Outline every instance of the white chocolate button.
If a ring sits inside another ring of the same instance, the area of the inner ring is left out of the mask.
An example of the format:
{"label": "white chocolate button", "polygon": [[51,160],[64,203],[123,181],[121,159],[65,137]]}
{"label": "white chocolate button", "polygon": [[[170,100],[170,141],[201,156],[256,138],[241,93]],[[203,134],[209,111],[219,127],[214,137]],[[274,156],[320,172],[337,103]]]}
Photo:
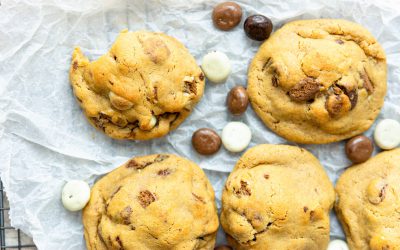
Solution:
{"label": "white chocolate button", "polygon": [[336,239],[337,240],[332,240],[329,244],[327,250],[349,250],[349,249],[346,242],[342,240]]}
{"label": "white chocolate button", "polygon": [[88,184],[86,182],[78,180],[72,180],[67,182],[63,188],[62,193],[62,201],[63,205],[67,210],[72,211],[77,211],[83,209],[89,200],[90,198],[90,188]]}
{"label": "white chocolate button", "polygon": [[396,147],[400,144],[400,123],[395,120],[391,119],[385,119],[380,121],[376,127],[374,134],[374,138],[377,145],[381,148],[386,150],[395,148]]}
{"label": "white chocolate button", "polygon": [[241,122],[230,122],[223,129],[221,138],[224,146],[228,151],[233,152],[240,152],[244,150],[249,144],[252,136],[250,128],[245,124]]}
{"label": "white chocolate button", "polygon": [[231,64],[229,58],[223,53],[218,51],[214,51],[207,54],[203,57],[201,67],[204,73],[208,79],[212,82],[217,83],[221,83],[225,81],[228,77],[231,71]]}

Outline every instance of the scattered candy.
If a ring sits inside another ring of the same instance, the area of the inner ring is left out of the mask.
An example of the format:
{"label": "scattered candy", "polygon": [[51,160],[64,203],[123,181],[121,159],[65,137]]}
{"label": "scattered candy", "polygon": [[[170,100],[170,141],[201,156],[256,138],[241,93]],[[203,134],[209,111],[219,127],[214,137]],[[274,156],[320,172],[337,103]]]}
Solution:
{"label": "scattered candy", "polygon": [[233,88],[232,88],[229,93],[227,99],[227,105],[230,112],[234,115],[239,115],[243,114],[246,110],[249,102],[249,100],[247,92],[245,88],[241,86],[237,86]]}
{"label": "scattered candy", "polygon": [[224,146],[228,151],[233,152],[240,152],[244,150],[249,144],[251,140],[252,134],[250,128],[245,124],[241,122],[229,122],[224,128],[222,132],[222,142]]}
{"label": "scattered candy", "polygon": [[273,27],[273,25],[270,19],[262,15],[252,15],[247,18],[244,24],[244,28],[246,35],[250,38],[254,40],[261,41],[266,40],[270,35],[272,31]]}
{"label": "scattered candy", "polygon": [[347,157],[354,163],[360,163],[364,162],[370,158],[374,147],[372,141],[367,137],[363,135],[359,135],[359,136],[354,137],[347,142],[346,145],[345,149]]}
{"label": "scattered candy", "polygon": [[218,4],[214,9],[212,15],[212,19],[215,26],[220,29],[226,31],[231,29],[235,27],[240,23],[242,16],[242,10],[240,6],[236,3],[232,2],[225,2]]}
{"label": "scattered candy", "polygon": [[203,57],[202,64],[201,66],[204,73],[208,79],[212,82],[217,83],[221,83],[225,81],[228,77],[231,71],[231,64],[229,58],[223,53],[218,51],[214,51],[207,54]]}
{"label": "scattered candy", "polygon": [[89,185],[85,182],[80,180],[71,180],[66,183],[63,188],[62,193],[62,201],[63,205],[67,210],[72,211],[77,211],[83,209],[86,205],[90,198],[90,189]]}
{"label": "scattered candy", "polygon": [[199,154],[206,155],[210,155],[215,153],[220,149],[221,145],[221,139],[219,135],[213,130],[208,128],[202,128],[198,130],[192,135],[192,144],[194,148]]}
{"label": "scattered candy", "polygon": [[375,129],[374,136],[375,141],[378,146],[383,149],[387,150],[392,149],[396,147],[400,144],[400,123],[395,120],[391,119],[384,119],[379,122]]}

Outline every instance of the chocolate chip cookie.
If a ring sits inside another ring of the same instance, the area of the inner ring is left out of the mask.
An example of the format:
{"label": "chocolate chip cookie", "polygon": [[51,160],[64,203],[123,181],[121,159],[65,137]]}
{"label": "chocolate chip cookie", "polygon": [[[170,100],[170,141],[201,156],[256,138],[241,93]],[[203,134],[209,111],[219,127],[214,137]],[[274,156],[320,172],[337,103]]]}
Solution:
{"label": "chocolate chip cookie", "polygon": [[400,149],[394,149],[394,150],[383,152],[361,164],[350,167],[340,176],[336,186],[338,197],[335,207],[337,213],[340,221],[345,232],[350,249],[392,250],[396,250],[400,249],[400,160]]}
{"label": "chocolate chip cookie", "polygon": [[326,249],[329,242],[329,212],[334,202],[334,189],[327,175],[317,159],[309,152],[299,147],[283,145],[260,145],[250,149],[240,158],[225,184],[222,197],[221,225],[227,234],[229,243],[237,250],[247,249],[260,250],[293,249],[300,249],[315,250]]}
{"label": "chocolate chip cookie", "polygon": [[175,39],[164,34],[144,31],[131,32],[125,31],[121,32],[109,52],[102,56],[98,60],[90,62],[82,53],[79,48],[74,49],[70,73],[70,80],[77,99],[84,112],[91,124],[98,128],[111,137],[117,139],[133,139],[144,140],[163,136],[177,127],[191,112],[193,108],[202,96],[204,88],[205,78],[200,68],[193,57],[183,45]]}
{"label": "chocolate chip cookie", "polygon": [[211,185],[203,171],[194,163],[183,158],[172,155],[166,155],[160,154],[134,158],[105,176],[96,183],[92,189],[90,201],[83,211],[83,221],[86,244],[89,250],[123,249],[127,250],[148,249],[173,249],[210,250],[214,247],[218,223],[214,192]]}
{"label": "chocolate chip cookie", "polygon": [[322,19],[320,20],[304,20],[288,23],[276,32],[262,45],[251,63],[248,74],[248,91],[251,103],[257,114],[270,129],[288,140],[300,143],[308,143],[319,144],[339,141],[362,133],[372,125],[382,106],[386,92],[386,73],[387,69],[385,53],[375,38],[364,28],[358,24],[343,20]]}

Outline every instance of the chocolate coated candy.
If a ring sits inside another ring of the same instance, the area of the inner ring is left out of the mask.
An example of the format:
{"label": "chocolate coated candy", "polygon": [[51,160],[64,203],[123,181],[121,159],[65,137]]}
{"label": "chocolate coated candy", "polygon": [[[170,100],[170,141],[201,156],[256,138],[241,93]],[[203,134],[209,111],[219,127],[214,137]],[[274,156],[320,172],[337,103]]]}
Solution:
{"label": "chocolate coated candy", "polygon": [[270,35],[272,31],[273,27],[273,25],[270,19],[262,15],[252,15],[247,18],[244,24],[244,29],[247,36],[253,40],[262,41],[268,38]]}
{"label": "chocolate coated candy", "polygon": [[248,95],[246,90],[244,87],[240,86],[235,86],[237,87],[232,88],[229,93],[227,99],[227,105],[230,112],[234,115],[240,115],[246,111],[249,101]]}
{"label": "chocolate coated candy", "polygon": [[226,31],[231,29],[238,25],[240,23],[242,16],[242,10],[240,6],[236,3],[232,2],[225,2],[218,4],[214,9],[212,15],[212,19],[215,26],[220,29]]}
{"label": "chocolate coated candy", "polygon": [[206,155],[210,155],[215,153],[220,149],[221,145],[221,139],[219,135],[213,130],[208,128],[202,128],[198,130],[192,135],[192,144],[196,151],[200,154]]}
{"label": "chocolate coated candy", "polygon": [[348,158],[354,163],[360,163],[364,162],[369,159],[373,151],[373,143],[368,137],[361,135],[358,136],[354,137],[347,142],[346,145],[346,153]]}

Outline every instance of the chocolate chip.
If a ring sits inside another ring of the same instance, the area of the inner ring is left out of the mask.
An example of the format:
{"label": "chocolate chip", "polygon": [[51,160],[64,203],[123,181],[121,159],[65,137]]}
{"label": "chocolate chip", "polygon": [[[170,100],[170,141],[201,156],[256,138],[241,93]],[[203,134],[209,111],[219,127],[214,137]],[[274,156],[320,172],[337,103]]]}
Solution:
{"label": "chocolate chip", "polygon": [[248,183],[242,180],[240,181],[241,187],[239,189],[234,191],[236,195],[240,195],[249,196],[251,195],[251,190],[248,186]]}
{"label": "chocolate chip", "polygon": [[228,94],[227,99],[227,105],[230,112],[234,115],[239,115],[243,114],[246,110],[249,102],[249,98],[246,89],[242,86],[234,86],[236,87],[232,88]]}
{"label": "chocolate chip", "polygon": [[154,194],[147,190],[143,190],[145,191],[140,191],[140,192],[137,198],[138,198],[140,204],[144,209],[156,200],[156,196]]}
{"label": "chocolate chip", "polygon": [[119,236],[118,237],[117,235],[116,240],[119,245],[119,248],[120,250],[124,250],[124,248]]}
{"label": "chocolate chip", "polygon": [[141,167],[141,165],[134,159],[133,159],[129,161],[126,166],[128,168],[140,169]]}
{"label": "chocolate chip", "polygon": [[193,193],[192,194],[195,198],[197,200],[203,203],[203,204],[207,204],[206,203],[203,198]]}
{"label": "chocolate chip", "polygon": [[204,74],[202,71],[199,76],[199,78],[202,82],[204,79]]}
{"label": "chocolate chip", "polygon": [[130,217],[132,212],[132,208],[129,206],[128,206],[124,208],[121,213],[121,216],[123,224],[128,225],[132,222],[130,222]]}
{"label": "chocolate chip", "polygon": [[[192,93],[196,95],[197,93],[197,85],[194,79],[194,78],[193,76],[191,80],[186,80],[184,82],[184,92],[189,93],[189,94]],[[190,79],[190,77],[188,78]]]}
{"label": "chocolate chip", "polygon": [[[352,109],[357,105],[358,99],[358,90],[352,85],[345,82],[337,82],[333,87],[337,87],[341,89],[343,93],[345,93],[348,97],[351,103],[351,109]],[[338,94],[340,93],[335,93]]]}
{"label": "chocolate chip", "polygon": [[268,38],[269,38],[273,28],[273,25],[270,19],[262,15],[252,15],[247,18],[244,24],[244,29],[247,36],[253,40],[262,41]]}
{"label": "chocolate chip", "polygon": [[210,155],[215,153],[220,149],[221,145],[221,139],[219,135],[213,130],[208,128],[202,128],[198,130],[192,135],[192,144],[195,150],[200,154],[206,155]]}
{"label": "chocolate chip", "polygon": [[94,122],[96,126],[97,127],[103,129],[104,129],[105,124],[110,123],[110,116],[107,115],[103,113],[99,113],[98,116],[99,117],[93,117],[91,118]]}
{"label": "chocolate chip", "polygon": [[274,87],[278,87],[279,86],[279,82],[277,77],[274,73],[274,75],[272,75],[271,82],[272,80],[272,84]]}
{"label": "chocolate chip", "polygon": [[76,70],[78,68],[78,64],[77,61],[74,61],[73,64],[73,70]]}
{"label": "chocolate chip", "polygon": [[344,41],[343,41],[339,39],[335,40],[335,42],[341,45],[344,44]]}
{"label": "chocolate chip", "polygon": [[158,101],[158,87],[154,87],[153,90],[154,100],[157,101]]}
{"label": "chocolate chip", "polygon": [[386,189],[388,185],[386,184],[381,190],[379,194],[379,198],[381,199],[382,202],[385,198],[386,196]]}
{"label": "chocolate chip", "polygon": [[326,108],[331,116],[334,117],[338,117],[344,114],[350,110],[351,109],[351,105],[350,100],[348,96],[344,94],[337,95],[333,94],[335,95],[329,95],[326,102]]}
{"label": "chocolate chip", "polygon": [[267,179],[269,179],[270,175],[268,174],[264,174],[264,178]]}
{"label": "chocolate chip", "polygon": [[242,10],[240,6],[236,3],[232,2],[225,2],[218,4],[214,9],[212,15],[212,19],[215,26],[220,29],[226,31],[231,29],[235,27],[240,23],[242,16]]}
{"label": "chocolate chip", "polygon": [[377,205],[384,201],[384,200],[386,197],[386,192],[387,194],[386,188],[387,190],[388,184],[382,179],[373,179],[369,184],[366,191],[367,191],[368,200],[369,200],[371,204]]}
{"label": "chocolate chip", "polygon": [[367,90],[368,94],[371,94],[373,92],[374,88],[372,83],[366,71],[364,69],[364,72],[360,74],[363,81],[363,87]]}
{"label": "chocolate chip", "polygon": [[345,151],[348,158],[354,163],[360,163],[364,162],[370,158],[372,154],[374,146],[373,145],[372,141],[367,137],[363,135],[359,135],[359,136],[354,137],[347,142],[345,147]]}
{"label": "chocolate chip", "polygon": [[265,70],[270,68],[272,64],[273,63],[272,58],[269,57],[264,64],[262,68],[262,71],[266,71]]}
{"label": "chocolate chip", "polygon": [[158,154],[154,160],[154,162],[160,162],[165,160],[169,158],[169,155],[159,154],[159,156]]}
{"label": "chocolate chip", "polygon": [[170,174],[171,173],[169,169],[162,169],[164,170],[159,170],[157,173],[157,175],[162,176],[166,176]]}
{"label": "chocolate chip", "polygon": [[354,108],[356,105],[358,101],[358,91],[355,89],[349,92],[346,92],[346,94],[349,98],[351,103],[351,109],[355,109]]}
{"label": "chocolate chip", "polygon": [[128,162],[126,167],[129,168],[139,169],[143,169],[148,166],[154,163],[160,162],[165,160],[169,158],[169,155],[166,155],[160,154],[156,156],[153,161],[146,162],[140,163],[139,163],[134,159],[133,159]]}
{"label": "chocolate chip", "polygon": [[305,213],[310,209],[306,206],[304,206],[303,209],[303,210]]}
{"label": "chocolate chip", "polygon": [[316,94],[318,93],[320,89],[320,85],[314,78],[308,77],[303,79],[290,89],[288,93],[289,97],[294,101],[299,102],[308,101],[314,99]]}
{"label": "chocolate chip", "polygon": [[314,220],[315,212],[316,211],[310,211],[310,220]]}

